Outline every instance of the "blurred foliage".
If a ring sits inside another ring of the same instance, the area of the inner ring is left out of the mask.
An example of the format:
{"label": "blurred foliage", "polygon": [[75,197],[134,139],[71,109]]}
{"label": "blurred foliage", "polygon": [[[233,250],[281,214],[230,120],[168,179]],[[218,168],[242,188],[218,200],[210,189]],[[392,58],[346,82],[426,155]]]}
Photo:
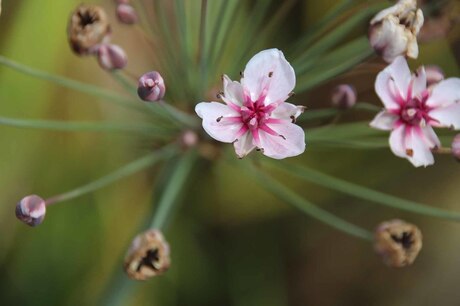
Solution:
{"label": "blurred foliage", "polygon": [[[194,176],[183,195],[183,204],[167,229],[166,236],[172,248],[172,268],[165,276],[143,283],[129,281],[120,273],[123,255],[132,238],[150,218],[153,209],[151,200],[155,174],[163,170],[158,166],[150,173],[137,174],[98,191],[53,208],[42,226],[31,230],[14,218],[14,205],[24,194],[35,193],[47,196],[68,190],[104,175],[148,151],[151,145],[148,138],[134,139],[128,134],[35,131],[1,126],[2,147],[0,154],[0,305],[199,305],[272,306],[291,305],[457,305],[460,293],[456,288],[460,269],[457,258],[460,249],[457,224],[385,208],[280,174],[278,178],[325,209],[369,229],[388,218],[403,218],[419,225],[424,233],[425,246],[415,265],[403,270],[392,270],[383,265],[368,242],[355,239],[306,217],[261,189],[259,185],[223,160],[212,167],[209,161],[201,161],[194,169]],[[75,57],[68,48],[65,30],[69,13],[81,1],[23,0],[3,0],[0,21],[0,54],[33,67],[121,92],[122,88],[97,66],[93,59]],[[298,161],[343,179],[437,207],[460,211],[457,199],[460,195],[458,169],[449,156],[438,156],[436,167],[415,170],[407,161],[395,158],[387,148],[370,150],[318,147],[312,145]],[[0,114],[5,117],[68,120],[105,120],[109,118],[129,123],[139,120],[143,116],[105,103],[93,97],[79,93],[0,67]],[[373,81],[382,64],[376,59],[338,78],[294,98],[312,109],[329,106],[330,92],[336,83],[349,82],[355,84],[363,101],[378,103],[373,90]],[[299,1],[285,21],[289,34],[275,39],[273,44],[281,49],[326,12],[336,1]],[[450,46],[459,39],[450,37],[421,45],[421,57],[413,65],[434,63],[442,67],[448,76],[460,76],[459,64]],[[131,56],[128,69],[138,74],[151,69],[154,55],[148,49],[138,47],[139,35],[133,35],[132,29],[114,23],[114,40],[123,45]],[[370,120],[369,113],[345,115],[344,120]],[[99,1],[109,10],[111,19],[115,20],[112,0]],[[210,83],[218,83],[221,71],[216,67],[217,74],[208,76]],[[224,56],[232,55],[235,47],[225,50]],[[115,284],[129,284],[122,291]],[[233,76],[243,67],[234,67]],[[251,53],[240,55],[247,60]]]}

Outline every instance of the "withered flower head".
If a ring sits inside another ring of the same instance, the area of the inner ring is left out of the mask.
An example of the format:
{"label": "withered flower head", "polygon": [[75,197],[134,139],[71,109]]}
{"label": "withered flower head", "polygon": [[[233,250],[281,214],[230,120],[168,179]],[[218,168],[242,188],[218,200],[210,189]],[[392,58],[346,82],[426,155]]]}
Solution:
{"label": "withered flower head", "polygon": [[404,267],[413,263],[422,247],[422,235],[417,226],[404,221],[395,219],[380,224],[375,233],[374,249],[382,258],[385,264],[391,267]]}
{"label": "withered flower head", "polygon": [[160,275],[168,270],[170,263],[170,258],[169,245],[165,240],[161,232],[157,230],[151,229],[136,236],[131,245],[125,257],[124,264],[124,268],[129,277],[135,280],[146,280],[154,276]]}
{"label": "withered flower head", "polygon": [[109,21],[106,12],[100,7],[92,5],[81,4],[71,15],[68,26],[68,37],[71,48],[77,55],[86,55],[90,54],[94,51],[92,48],[97,45],[105,42],[109,39],[109,35],[111,31]]}
{"label": "withered flower head", "polygon": [[377,53],[381,55],[386,62],[390,63],[398,56],[403,55],[412,58],[417,58],[419,53],[417,41],[417,36],[424,22],[423,12],[417,8],[417,0],[400,0],[397,4],[378,13],[370,22],[369,37],[370,43]]}

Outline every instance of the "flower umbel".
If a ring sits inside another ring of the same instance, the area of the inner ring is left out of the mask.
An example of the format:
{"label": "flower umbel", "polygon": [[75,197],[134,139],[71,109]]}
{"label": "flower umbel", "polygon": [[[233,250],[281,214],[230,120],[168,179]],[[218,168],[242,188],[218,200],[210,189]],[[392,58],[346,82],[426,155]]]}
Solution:
{"label": "flower umbel", "polygon": [[378,13],[370,22],[369,35],[369,39],[372,46],[383,58],[386,62],[391,63],[398,55],[405,55],[411,58],[417,58],[419,53],[417,41],[417,36],[424,22],[423,12],[417,8],[417,0],[400,0],[397,4]]}
{"label": "flower umbel", "polygon": [[203,102],[198,104],[195,109],[196,113],[203,119],[202,125],[206,132],[216,140],[227,143],[233,143],[237,156],[242,158],[256,148],[265,155],[277,159],[281,159],[299,155],[305,151],[305,135],[303,129],[294,123],[296,118],[304,111],[304,106],[296,106],[285,101],[292,93],[296,80],[293,68],[287,61],[281,51],[277,49],[269,49],[260,52],[251,59],[246,66],[240,83],[232,80],[224,74],[223,79],[223,92],[218,95],[225,103],[213,102]]}
{"label": "flower umbel", "polygon": [[375,85],[375,89],[386,109],[380,112],[370,124],[374,128],[392,131],[389,140],[391,149],[395,155],[408,159],[415,167],[432,165],[434,160],[431,150],[439,148],[441,144],[432,127],[446,127],[454,129],[460,129],[460,78],[448,78],[427,89],[427,80],[424,67],[419,68],[415,74],[411,75],[407,62],[403,57],[398,57],[394,62],[378,74]]}

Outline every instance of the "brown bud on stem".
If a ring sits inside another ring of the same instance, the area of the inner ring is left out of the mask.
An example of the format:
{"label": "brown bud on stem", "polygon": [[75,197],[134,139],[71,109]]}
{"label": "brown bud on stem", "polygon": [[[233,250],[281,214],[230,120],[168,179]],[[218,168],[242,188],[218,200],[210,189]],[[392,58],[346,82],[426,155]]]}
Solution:
{"label": "brown bud on stem", "polygon": [[375,233],[374,249],[382,258],[385,264],[391,267],[404,267],[412,264],[415,260],[422,247],[422,235],[417,226],[404,221],[395,219],[390,221],[384,222],[379,225]]}
{"label": "brown bud on stem", "polygon": [[81,4],[71,15],[68,26],[68,37],[71,48],[77,55],[87,55],[92,53],[94,47],[102,43],[107,42],[111,31],[109,21],[106,12],[100,7],[92,5]]}
{"label": "brown bud on stem", "polygon": [[135,280],[146,280],[154,276],[160,275],[166,271],[167,271],[170,265],[169,245],[165,240],[161,232],[157,230],[151,229],[136,236],[131,245],[125,257],[124,268],[129,277]]}

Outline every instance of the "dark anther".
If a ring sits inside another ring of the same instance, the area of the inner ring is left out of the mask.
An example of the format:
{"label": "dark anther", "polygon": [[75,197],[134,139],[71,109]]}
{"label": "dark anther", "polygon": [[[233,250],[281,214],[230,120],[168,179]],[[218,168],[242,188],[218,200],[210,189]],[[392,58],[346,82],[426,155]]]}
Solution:
{"label": "dark anther", "polygon": [[217,118],[216,121],[219,122],[222,120],[223,116],[221,116]]}
{"label": "dark anther", "polygon": [[221,99],[224,95],[224,93],[222,92],[218,92],[220,93],[217,93],[216,97],[219,99]]}
{"label": "dark anther", "polygon": [[273,76],[273,72],[269,72],[268,76],[271,78]]}
{"label": "dark anther", "polygon": [[80,24],[82,28],[86,27],[88,25],[92,24],[97,20],[97,16],[96,16],[90,12],[86,11],[87,12],[80,12],[78,13],[80,18]]}
{"label": "dark anther", "polygon": [[290,117],[292,121],[292,123],[295,123],[296,121],[295,115],[294,117],[293,115],[291,116]]}
{"label": "dark anther", "polygon": [[412,233],[408,232],[403,232],[401,237],[399,237],[395,235],[391,235],[391,237],[395,242],[400,243],[403,247],[404,249],[408,249],[412,246],[413,242],[413,237]]}
{"label": "dark anther", "polygon": [[143,257],[139,264],[137,268],[137,272],[139,272],[143,266],[149,267],[150,268],[156,271],[158,270],[155,265],[156,261],[157,263],[159,259],[159,254],[158,249],[153,249],[155,250],[148,250],[148,251],[145,257]]}
{"label": "dark anther", "polygon": [[280,134],[279,136],[283,139],[286,140],[286,137]]}

